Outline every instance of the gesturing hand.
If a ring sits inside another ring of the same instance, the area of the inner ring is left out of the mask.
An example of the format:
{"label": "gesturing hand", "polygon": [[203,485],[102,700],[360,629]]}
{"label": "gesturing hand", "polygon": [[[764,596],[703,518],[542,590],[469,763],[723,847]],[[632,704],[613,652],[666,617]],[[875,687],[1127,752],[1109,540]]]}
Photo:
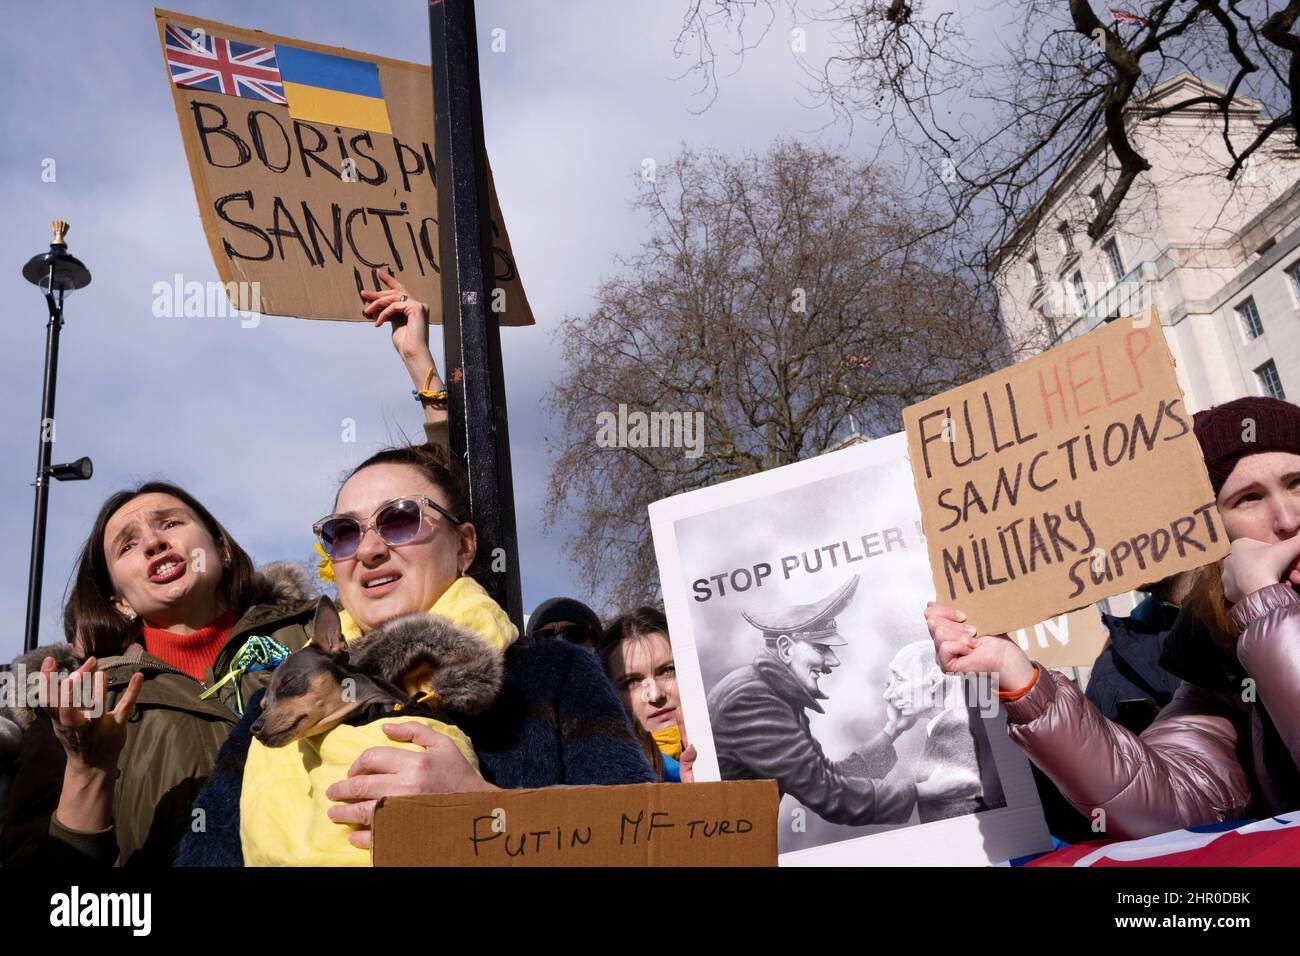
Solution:
{"label": "gesturing hand", "polygon": [[361,291],[360,295],[367,304],[363,308],[362,312],[373,320],[377,328],[386,322],[390,324],[393,344],[405,363],[426,359],[430,355],[429,344],[429,311],[427,305],[412,298],[402,283],[385,270],[380,270],[376,273],[385,290],[381,292]]}
{"label": "gesturing hand", "polygon": [[[91,657],[57,685],[57,701],[43,707],[50,717],[54,733],[66,752],[68,767],[72,770],[115,770],[125,741],[127,724],[145,679],[139,672],[133,675],[112,711],[106,711],[107,676],[96,670],[97,658]],[[54,687],[57,664],[53,657],[47,657],[42,661],[41,674],[47,686]]]}
{"label": "gesturing hand", "polygon": [[1285,581],[1294,587],[1300,587],[1300,534],[1289,539],[1271,544],[1248,538],[1239,538],[1233,541],[1231,553],[1224,559],[1222,573],[1224,595],[1228,602],[1234,604],[1260,588]]}
{"label": "gesturing hand", "polygon": [[450,737],[420,723],[405,722],[383,725],[384,733],[391,739],[420,745],[423,749],[418,751],[382,746],[369,748],[362,753],[349,769],[347,778],[330,786],[325,797],[341,803],[328,809],[328,816],[333,822],[352,825],[358,828],[347,837],[354,846],[369,849],[375,807],[380,799],[387,796],[481,791],[499,789],[486,782],[469,764]]}

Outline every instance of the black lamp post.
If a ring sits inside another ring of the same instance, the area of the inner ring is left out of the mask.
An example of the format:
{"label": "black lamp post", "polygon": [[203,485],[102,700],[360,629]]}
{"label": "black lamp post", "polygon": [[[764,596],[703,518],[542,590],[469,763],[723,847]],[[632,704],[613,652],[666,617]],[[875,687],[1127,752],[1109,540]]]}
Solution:
{"label": "black lamp post", "polygon": [[59,336],[63,321],[63,301],[66,293],[88,286],[92,277],[85,265],[67,251],[65,236],[69,228],[68,223],[57,219],[52,223],[53,237],[48,251],[33,257],[23,268],[23,277],[44,291],[49,312],[38,455],[38,467],[34,484],[36,489],[24,650],[32,650],[38,645],[38,639],[49,480],[87,480],[94,473],[91,459],[84,457],[74,462],[51,466],[51,447],[55,437],[54,414]]}
{"label": "black lamp post", "polygon": [[502,355],[498,317],[487,309],[495,284],[486,158],[473,0],[429,0],[436,163],[439,177],[438,206],[442,296],[447,375],[450,450],[466,462],[469,480],[470,505],[481,555],[504,551],[505,569],[495,570],[507,612],[513,621],[522,624],[522,603]]}

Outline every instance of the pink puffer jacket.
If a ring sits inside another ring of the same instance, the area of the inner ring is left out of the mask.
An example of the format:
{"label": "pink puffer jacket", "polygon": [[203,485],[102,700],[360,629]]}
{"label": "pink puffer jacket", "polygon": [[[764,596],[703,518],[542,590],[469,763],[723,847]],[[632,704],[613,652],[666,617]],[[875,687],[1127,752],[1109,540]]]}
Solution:
{"label": "pink puffer jacket", "polygon": [[1006,705],[1009,735],[1083,814],[1097,820],[1110,837],[1135,838],[1195,825],[1280,813],[1300,807],[1300,594],[1285,583],[1256,590],[1231,609],[1234,621],[1242,631],[1235,662],[1208,640],[1189,633],[1196,626],[1185,613],[1170,639],[1192,648],[1196,667],[1164,664],[1184,680],[1170,703],[1140,737],[1105,718],[1066,677],[1044,668],[1036,685],[1024,698]]}

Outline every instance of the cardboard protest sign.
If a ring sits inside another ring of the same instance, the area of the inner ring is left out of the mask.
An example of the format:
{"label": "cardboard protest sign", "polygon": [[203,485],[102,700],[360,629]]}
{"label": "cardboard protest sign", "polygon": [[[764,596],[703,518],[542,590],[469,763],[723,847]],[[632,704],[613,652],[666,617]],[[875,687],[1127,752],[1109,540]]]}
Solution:
{"label": "cardboard protest sign", "polygon": [[902,433],[656,502],[649,509],[685,728],[697,752],[695,780],[775,779],[782,795],[777,831],[781,865],[988,865],[1051,847],[1027,758],[1008,738],[1004,716],[989,680],[941,674],[922,614],[932,585],[905,439]]}
{"label": "cardboard protest sign", "polygon": [[721,783],[565,787],[440,794],[390,798],[380,801],[375,815],[373,863],[377,866],[573,866],[775,866],[777,789],[771,781]]}
{"label": "cardboard protest sign", "polygon": [[1052,617],[1035,625],[1018,629],[1008,634],[1031,658],[1046,667],[1059,668],[1092,667],[1104,647],[1109,636],[1096,605]]}
{"label": "cardboard protest sign", "polygon": [[938,602],[963,610],[980,633],[1001,633],[1021,628],[1153,581],[1218,560],[1230,550],[1162,328],[1146,319],[1118,320],[1016,365],[907,408],[903,417]]}
{"label": "cardboard protest sign", "polygon": [[[242,310],[307,318],[362,321],[360,289],[381,290],[375,270],[387,269],[430,308],[432,322],[441,323],[440,258],[431,71],[430,67],[311,43],[156,9],[156,25],[203,226],[219,274],[233,305]],[[521,283],[492,182],[488,176],[497,286],[489,306],[503,325],[528,325],[534,321]]]}

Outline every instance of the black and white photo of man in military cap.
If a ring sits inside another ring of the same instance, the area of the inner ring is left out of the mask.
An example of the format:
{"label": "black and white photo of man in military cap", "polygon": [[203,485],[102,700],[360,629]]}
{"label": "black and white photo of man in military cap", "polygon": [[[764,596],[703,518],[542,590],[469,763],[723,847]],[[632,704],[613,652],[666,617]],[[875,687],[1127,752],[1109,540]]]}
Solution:
{"label": "black and white photo of man in military cap", "polygon": [[851,600],[860,580],[856,574],[828,596],[811,604],[797,605],[761,615],[742,612],[742,616],[762,634],[764,646],[752,663],[729,673],[708,694],[708,710],[723,779],[775,779],[782,794],[789,794],[830,822],[857,826],[907,822],[917,804],[939,806],[974,800],[980,791],[980,777],[967,766],[936,764],[925,779],[884,780],[898,760],[892,742],[919,717],[890,707],[884,728],[845,759],[835,762],[828,760],[810,728],[806,710],[824,714],[820,701],[829,699],[820,682],[841,664],[835,652],[849,643],[839,632],[835,617]]}

